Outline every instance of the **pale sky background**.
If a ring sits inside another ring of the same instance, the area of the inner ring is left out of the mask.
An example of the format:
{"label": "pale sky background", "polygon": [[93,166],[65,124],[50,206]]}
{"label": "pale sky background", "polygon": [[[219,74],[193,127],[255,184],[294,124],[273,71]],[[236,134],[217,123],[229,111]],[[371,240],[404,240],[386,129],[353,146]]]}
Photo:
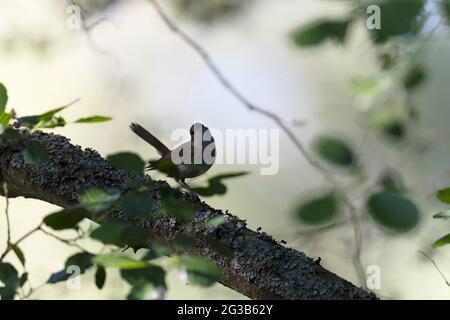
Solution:
{"label": "pale sky background", "polygon": [[[20,115],[38,114],[81,97],[81,101],[63,113],[67,120],[97,114],[113,116],[115,120],[103,124],[87,125],[71,125],[55,131],[68,137],[76,144],[95,149],[105,156],[118,151],[134,151],[148,159],[156,156],[155,152],[130,133],[128,123],[138,120],[170,145],[170,133],[177,128],[188,128],[194,121],[201,121],[209,127],[219,129],[236,128],[249,129],[276,128],[272,122],[257,114],[250,113],[219,84],[195,53],[166,28],[149,4],[141,0],[131,0],[104,13],[107,20],[93,31],[93,41],[102,51],[95,50],[82,32],[70,30],[66,27],[65,3],[58,0],[0,0],[0,39],[19,33],[32,40],[46,34],[52,41],[47,54],[39,53],[25,41],[20,41],[15,51],[0,50],[0,80],[9,90],[9,107],[14,107]],[[364,130],[355,122],[353,97],[349,89],[349,80],[356,75],[368,75],[376,70],[374,53],[363,30],[354,30],[346,47],[328,44],[317,49],[299,50],[293,47],[287,36],[293,28],[322,16],[338,15],[345,12],[342,2],[307,0],[260,0],[248,7],[244,14],[210,25],[200,24],[178,14],[164,1],[160,1],[179,25],[207,49],[228,78],[251,100],[287,118],[306,120],[306,126],[294,129],[305,145],[318,132],[339,132],[356,145],[361,141]],[[300,228],[290,214],[304,192],[327,185],[301,156],[284,134],[280,133],[280,172],[274,176],[260,176],[258,166],[216,165],[207,175],[246,169],[253,172],[250,176],[228,181],[229,191],[225,196],[206,199],[213,206],[227,210],[246,220],[251,228],[262,227],[264,231],[315,258],[321,256],[323,266],[354,283],[358,281],[351,260],[351,228],[344,226],[308,237],[294,235]],[[447,226],[430,218],[435,209],[442,208],[432,199],[433,189],[444,186],[450,175],[439,175],[449,169],[448,161],[449,149],[445,146],[427,157],[414,159],[404,167],[410,184],[418,188],[423,210],[422,224],[415,233],[403,235],[386,235],[371,223],[364,221],[364,237],[363,260],[365,266],[379,265],[382,275],[382,288],[375,292],[383,297],[415,299],[449,299],[450,291],[431,264],[422,259],[417,250],[427,250],[434,239],[446,232]],[[60,270],[72,249],[42,235],[36,235],[23,243],[32,282],[35,286],[45,281],[51,273]],[[443,113],[449,97],[448,82],[448,41],[438,41],[429,47],[430,83],[418,92],[416,103]],[[40,299],[119,299],[126,296],[126,287],[112,270],[108,274],[113,279],[101,292],[95,288],[92,271],[84,277],[82,290],[69,290],[63,285],[45,287],[33,297]],[[14,240],[38,224],[43,217],[58,208],[38,200],[12,199],[10,208]],[[186,286],[174,273],[170,273],[168,295],[170,299],[244,298],[238,294],[220,285],[207,289]],[[397,150],[379,143],[373,137],[364,150],[363,160],[370,165],[370,172],[375,173],[389,163],[393,168],[404,164],[404,157],[397,157]],[[445,131],[448,117],[434,115],[431,111],[426,126],[437,130],[439,139],[445,141],[449,134]],[[441,268],[450,278],[450,256],[446,247],[438,250],[434,256]],[[0,230],[0,251],[4,248],[5,226],[1,215]],[[0,198],[0,212],[4,210],[4,200]],[[96,244],[86,243],[96,249]]]}

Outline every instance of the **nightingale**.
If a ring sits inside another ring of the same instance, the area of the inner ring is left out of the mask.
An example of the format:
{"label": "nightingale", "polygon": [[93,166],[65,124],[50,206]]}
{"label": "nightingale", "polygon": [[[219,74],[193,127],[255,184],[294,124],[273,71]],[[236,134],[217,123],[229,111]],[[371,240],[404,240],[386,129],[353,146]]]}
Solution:
{"label": "nightingale", "polygon": [[209,129],[200,123],[194,123],[190,128],[190,141],[184,143],[172,150],[171,150],[162,142],[142,126],[136,123],[131,123],[130,128],[135,134],[155,148],[161,157],[160,160],[171,161],[176,167],[178,171],[178,175],[175,179],[182,187],[186,188],[192,197],[197,197],[196,193],[186,184],[185,179],[194,178],[202,175],[210,169],[215,162],[216,156],[215,142]]}

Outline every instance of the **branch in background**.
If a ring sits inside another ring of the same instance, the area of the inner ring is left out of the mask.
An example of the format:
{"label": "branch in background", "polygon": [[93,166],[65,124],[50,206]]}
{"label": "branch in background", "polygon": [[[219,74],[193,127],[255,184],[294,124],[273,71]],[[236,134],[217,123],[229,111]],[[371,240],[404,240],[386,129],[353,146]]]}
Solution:
{"label": "branch in background", "polygon": [[[377,299],[375,295],[355,286],[324,268],[319,264],[298,251],[284,247],[267,234],[253,231],[247,228],[245,222],[227,212],[215,209],[202,202],[194,201],[196,212],[194,219],[187,224],[179,224],[172,218],[165,216],[160,212],[161,189],[169,187],[165,181],[154,181],[149,177],[141,174],[115,169],[95,151],[90,149],[83,150],[79,147],[71,144],[67,138],[58,135],[35,132],[31,134],[22,130],[20,134],[43,144],[49,155],[48,161],[42,166],[31,165],[26,163],[23,156],[23,146],[16,143],[0,144],[0,182],[8,184],[10,198],[22,196],[42,200],[66,208],[76,205],[78,194],[93,188],[115,188],[124,193],[130,190],[130,182],[140,181],[150,183],[150,194],[159,203],[152,219],[136,220],[128,217],[118,209],[113,212],[114,216],[128,223],[135,223],[147,230],[151,241],[164,241],[173,242],[176,236],[194,234],[197,242],[188,252],[200,255],[216,263],[221,269],[220,283],[253,299],[273,298],[290,299]],[[207,245],[207,239],[214,239],[230,250],[231,256],[227,257],[219,255]],[[227,222],[218,226],[206,226],[206,221],[221,214],[227,218]]]}
{"label": "branch in background", "polygon": [[182,40],[196,52],[222,85],[227,90],[250,111],[258,113],[267,117],[276,123],[286,134],[298,150],[311,166],[317,170],[323,177],[327,181],[332,185],[348,210],[349,218],[353,228],[354,247],[353,261],[362,285],[366,286],[365,276],[363,266],[361,260],[361,249],[362,245],[361,228],[356,209],[351,199],[339,184],[332,173],[325,167],[311,156],[302,143],[284,120],[275,113],[258,106],[245,97],[243,93],[231,83],[213,60],[207,51],[193,38],[178,27],[176,23],[172,21],[160,5],[157,0],[149,0],[156,10],[159,15],[172,32],[179,36]]}

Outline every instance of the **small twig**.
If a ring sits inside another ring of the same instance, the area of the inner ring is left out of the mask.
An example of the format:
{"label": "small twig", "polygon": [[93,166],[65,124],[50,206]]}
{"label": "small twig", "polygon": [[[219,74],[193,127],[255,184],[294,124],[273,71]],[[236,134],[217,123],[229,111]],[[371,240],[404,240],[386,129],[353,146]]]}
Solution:
{"label": "small twig", "polygon": [[35,293],[39,290],[43,288],[44,286],[48,284],[47,281],[34,288],[30,287],[30,289],[28,293],[22,297],[21,296],[21,300],[23,300],[28,299],[31,295]]}
{"label": "small twig", "polygon": [[446,277],[440,269],[436,263],[428,254],[423,251],[419,250],[418,252],[425,256],[433,265],[440,275],[444,281],[447,286],[450,287],[450,284]]}
{"label": "small twig", "polygon": [[65,239],[58,236],[46,230],[41,227],[40,230],[42,232],[46,235],[67,245],[70,246],[76,247],[78,249],[84,252],[86,252],[88,251],[75,242],[79,238],[73,239]]}
{"label": "small twig", "polygon": [[11,242],[11,226],[9,214],[9,202],[8,191],[8,187],[6,182],[4,182],[3,185],[3,191],[6,203],[5,209],[5,213],[7,226],[7,246],[8,248]]}
{"label": "small twig", "polygon": [[223,86],[227,90],[249,110],[263,115],[274,121],[286,134],[310,165],[316,169],[324,178],[327,181],[337,190],[340,197],[344,203],[348,208],[350,218],[353,228],[355,244],[355,251],[353,256],[353,260],[357,268],[361,283],[365,287],[365,277],[360,259],[361,249],[361,230],[356,210],[349,196],[344,192],[335,179],[333,175],[327,168],[323,166],[310,155],[302,143],[282,118],[273,112],[258,106],[245,97],[243,93],[228,80],[220,69],[213,60],[207,51],[190,36],[182,30],[172,21],[159,4],[157,0],[149,0],[159,15],[171,31],[176,34],[201,57],[202,60]]}
{"label": "small twig", "polygon": [[14,243],[13,244],[9,243],[8,247],[6,249],[0,257],[0,261],[2,261],[12,249],[13,246],[17,246],[23,241],[33,234],[41,229],[41,225],[43,224],[40,224],[39,226],[31,230]]}

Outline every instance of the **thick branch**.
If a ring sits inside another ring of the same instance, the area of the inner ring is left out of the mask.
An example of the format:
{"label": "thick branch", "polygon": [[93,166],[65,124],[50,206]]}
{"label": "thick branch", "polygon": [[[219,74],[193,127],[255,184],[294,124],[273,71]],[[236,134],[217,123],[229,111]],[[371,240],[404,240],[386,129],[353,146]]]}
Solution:
{"label": "thick branch", "polygon": [[[222,271],[220,282],[224,285],[253,299],[273,298],[290,299],[376,299],[374,295],[363,290],[325,269],[319,264],[298,251],[284,247],[267,234],[253,231],[248,229],[245,222],[229,214],[213,208],[202,202],[195,202],[196,214],[192,222],[185,224],[178,224],[171,218],[161,216],[160,212],[155,212],[154,219],[136,222],[124,215],[123,212],[115,212],[116,216],[130,223],[136,223],[148,229],[152,239],[170,241],[180,234],[195,234],[197,241],[193,252],[217,263]],[[77,196],[84,191],[93,188],[116,188],[123,192],[129,191],[129,181],[136,180],[152,182],[151,195],[159,203],[160,195],[160,188],[168,184],[162,181],[153,181],[147,176],[115,169],[95,151],[90,149],[83,150],[78,146],[72,145],[66,137],[39,132],[33,133],[21,132],[29,138],[42,142],[46,147],[49,154],[49,161],[40,167],[25,163],[22,153],[23,147],[20,143],[8,144],[0,142],[0,179],[8,183],[9,197],[24,197],[38,199],[63,207],[68,207],[76,204]],[[217,254],[207,245],[206,240],[211,238],[217,240],[232,252],[232,257],[224,257]],[[204,222],[218,214],[227,216],[227,223],[214,227],[205,227]]]}

